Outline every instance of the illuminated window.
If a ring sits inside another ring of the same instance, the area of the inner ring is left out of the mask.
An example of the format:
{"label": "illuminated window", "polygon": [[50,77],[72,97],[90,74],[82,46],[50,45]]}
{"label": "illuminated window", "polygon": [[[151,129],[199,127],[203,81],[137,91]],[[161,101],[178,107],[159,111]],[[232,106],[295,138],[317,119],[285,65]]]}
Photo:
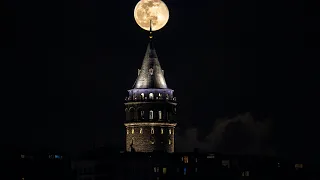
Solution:
{"label": "illuminated window", "polygon": [[154,167],[154,172],[159,172],[159,167]]}
{"label": "illuminated window", "polygon": [[163,134],[164,130],[165,129],[161,128],[161,134]]}
{"label": "illuminated window", "polygon": [[133,127],[131,133],[134,134],[134,129]]}
{"label": "illuminated window", "polygon": [[144,99],[144,93],[141,93],[141,99]]}
{"label": "illuminated window", "polygon": [[154,134],[154,128],[152,126],[151,130],[151,134]]}
{"label": "illuminated window", "polygon": [[172,134],[172,132],[170,128],[169,130],[169,134]]}
{"label": "illuminated window", "polygon": [[169,146],[171,143],[171,139],[168,140]]}
{"label": "illuminated window", "polygon": [[188,156],[184,156],[183,158],[183,162],[186,163],[188,163]]}
{"label": "illuminated window", "polygon": [[55,159],[62,159],[62,156],[58,155],[55,155]]}
{"label": "illuminated window", "polygon": [[149,71],[150,75],[153,75],[153,68],[150,68]]}
{"label": "illuminated window", "polygon": [[184,175],[186,175],[186,173],[187,169],[185,167],[184,169]]}
{"label": "illuminated window", "polygon": [[23,154],[21,154],[21,158],[24,159],[25,157],[25,155]]}
{"label": "illuminated window", "polygon": [[198,160],[199,159],[195,158],[195,162],[198,162]]}
{"label": "illuminated window", "polygon": [[162,118],[162,111],[158,111],[160,121]]}
{"label": "illuminated window", "polygon": [[141,119],[144,119],[144,111],[140,111]]}
{"label": "illuminated window", "polygon": [[303,168],[303,164],[295,164],[295,168],[298,169],[302,169]]}
{"label": "illuminated window", "polygon": [[160,92],[158,96],[161,97],[161,93]]}
{"label": "illuminated window", "polygon": [[153,93],[149,93],[149,99],[154,99],[154,97]]}
{"label": "illuminated window", "polygon": [[167,172],[167,168],[163,168],[163,174],[166,174]]}
{"label": "illuminated window", "polygon": [[143,129],[141,127],[140,129],[140,134],[144,133],[143,132]]}
{"label": "illuminated window", "polygon": [[127,134],[129,134],[129,129],[127,127],[126,132],[127,130]]}
{"label": "illuminated window", "polygon": [[149,119],[153,119],[153,112],[154,111],[150,110],[149,115]]}

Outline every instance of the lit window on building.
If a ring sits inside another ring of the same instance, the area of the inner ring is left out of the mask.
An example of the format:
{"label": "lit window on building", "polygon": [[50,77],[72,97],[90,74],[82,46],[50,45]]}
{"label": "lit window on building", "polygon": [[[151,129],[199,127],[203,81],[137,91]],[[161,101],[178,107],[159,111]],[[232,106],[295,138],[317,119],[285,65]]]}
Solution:
{"label": "lit window on building", "polygon": [[23,154],[21,154],[21,158],[24,159],[25,157],[25,155]]}
{"label": "lit window on building", "polygon": [[295,164],[295,168],[298,169],[302,169],[303,168],[303,164]]}
{"label": "lit window on building", "polygon": [[144,93],[141,93],[141,99],[144,99]]}
{"label": "lit window on building", "polygon": [[197,163],[198,162],[198,158],[195,158],[195,162]]}
{"label": "lit window on building", "polygon": [[142,119],[144,119],[144,111],[140,111],[141,120]]}
{"label": "lit window on building", "polygon": [[158,96],[161,97],[161,93],[159,93]]}
{"label": "lit window on building", "polygon": [[143,129],[141,127],[140,129],[140,134],[144,133],[143,132]]}
{"label": "lit window on building", "polygon": [[168,141],[169,145],[172,143],[170,138]]}
{"label": "lit window on building", "polygon": [[151,127],[151,134],[154,134],[154,129],[155,128]]}
{"label": "lit window on building", "polygon": [[169,130],[169,134],[172,134],[172,132],[170,128]]}
{"label": "lit window on building", "polygon": [[153,93],[149,93],[149,99],[154,99],[154,97]]}
{"label": "lit window on building", "polygon": [[54,155],[49,155],[49,159],[54,159]]}
{"label": "lit window on building", "polygon": [[214,159],[215,157],[215,155],[213,154],[208,154],[207,157],[209,159]]}
{"label": "lit window on building", "polygon": [[184,171],[184,175],[186,175],[187,170],[185,166]]}
{"label": "lit window on building", "polygon": [[196,166],[195,171],[196,172],[198,172],[198,168]]}
{"label": "lit window on building", "polygon": [[62,159],[62,156],[60,155],[55,155],[55,159]]}
{"label": "lit window on building", "polygon": [[132,128],[131,133],[134,134],[134,128]]}
{"label": "lit window on building", "polygon": [[129,129],[127,127],[126,132],[127,130],[127,134],[129,134]]}
{"label": "lit window on building", "polygon": [[153,119],[153,112],[154,111],[150,110],[149,115],[149,119]]}
{"label": "lit window on building", "polygon": [[149,71],[150,75],[153,75],[153,68],[150,68]]}
{"label": "lit window on building", "polygon": [[163,174],[166,174],[167,172],[167,168],[164,167],[163,170]]}
{"label": "lit window on building", "polygon": [[162,118],[162,111],[158,111],[160,121]]}
{"label": "lit window on building", "polygon": [[278,168],[280,168],[280,162],[277,163]]}
{"label": "lit window on building", "polygon": [[154,171],[155,173],[159,172],[159,167],[154,167]]}
{"label": "lit window on building", "polygon": [[161,134],[163,134],[164,130],[165,129],[161,128]]}
{"label": "lit window on building", "polygon": [[184,156],[183,158],[183,162],[186,163],[188,163],[188,156]]}

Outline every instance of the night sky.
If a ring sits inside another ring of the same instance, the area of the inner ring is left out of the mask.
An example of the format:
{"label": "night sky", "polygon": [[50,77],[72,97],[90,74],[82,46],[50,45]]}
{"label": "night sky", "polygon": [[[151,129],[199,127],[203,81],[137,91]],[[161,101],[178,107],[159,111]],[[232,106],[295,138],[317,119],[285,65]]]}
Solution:
{"label": "night sky", "polygon": [[[264,4],[253,1],[208,1],[164,0],[170,11],[169,23],[162,29],[154,33],[155,45],[169,88],[174,89],[178,102],[178,121],[177,138],[184,141],[176,144],[177,150],[186,151],[197,146],[209,150],[232,153],[263,153],[281,156],[300,157],[313,160],[315,156],[319,157],[317,117],[319,93],[316,89],[319,80],[316,75],[316,67],[307,62],[317,60],[314,55],[319,50],[319,45],[306,44],[306,39],[320,37],[314,27],[301,24],[315,20],[314,16],[297,4],[283,5]],[[114,148],[123,148],[125,132],[123,124],[125,119],[124,102],[127,92],[133,85],[145,53],[148,41],[148,33],[140,28],[134,21],[133,10],[138,0],[113,1],[101,0],[78,0],[72,1],[37,4],[29,2],[11,1],[3,12],[8,18],[8,27],[1,30],[9,40],[4,50],[13,63],[7,75],[3,77],[8,80],[8,92],[9,102],[10,116],[3,120],[2,130],[4,141],[10,144],[33,149],[47,147],[72,153],[76,153],[104,145]],[[288,6],[296,8],[290,11]]]}

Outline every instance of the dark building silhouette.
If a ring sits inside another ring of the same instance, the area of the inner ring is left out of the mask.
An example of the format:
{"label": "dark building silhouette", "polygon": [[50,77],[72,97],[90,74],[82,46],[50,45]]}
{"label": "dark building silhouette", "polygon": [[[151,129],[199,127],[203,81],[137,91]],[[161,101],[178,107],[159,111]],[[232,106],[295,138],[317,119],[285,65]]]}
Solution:
{"label": "dark building silhouette", "polygon": [[150,41],[141,67],[138,71],[138,76],[134,84],[132,89],[128,90],[129,95],[126,99],[125,105],[126,119],[125,125],[126,127],[126,151],[144,152],[163,151],[171,153],[174,152],[174,129],[176,125],[176,108],[177,104],[176,99],[173,95],[173,90],[167,87],[166,81],[164,76],[164,72],[160,65],[152,39],[150,35]]}
{"label": "dark building silhouette", "polygon": [[219,180],[230,179],[250,179],[265,180],[283,178],[307,180],[319,179],[319,174],[317,168],[312,168],[309,164],[300,162],[297,163],[284,159],[272,157],[244,155],[225,155],[217,153],[199,153],[195,152],[185,153],[175,153],[153,152],[147,153],[137,152],[133,153],[129,152],[116,153],[112,153],[102,150],[106,153],[93,153],[94,156],[84,158],[74,162],[74,167],[77,173],[77,180],[98,180],[117,179],[124,180],[129,179],[150,180],[173,179],[215,179]]}
{"label": "dark building silhouette", "polygon": [[69,158],[64,154],[58,153],[54,151],[45,150],[37,151],[28,151],[23,149],[7,147],[5,151],[5,156],[1,162],[3,163],[6,175],[2,175],[7,179],[24,180],[41,180],[45,179],[52,180],[58,180],[67,179],[71,180],[75,177],[72,173],[71,166],[71,162]]}

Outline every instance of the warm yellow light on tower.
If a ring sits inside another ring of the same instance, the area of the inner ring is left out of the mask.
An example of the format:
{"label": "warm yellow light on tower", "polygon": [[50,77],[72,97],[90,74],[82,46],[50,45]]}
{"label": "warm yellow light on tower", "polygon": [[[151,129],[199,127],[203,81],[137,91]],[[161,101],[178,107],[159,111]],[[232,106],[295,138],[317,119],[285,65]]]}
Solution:
{"label": "warm yellow light on tower", "polygon": [[156,31],[164,27],[168,21],[169,19],[169,11],[166,5],[163,1],[159,0],[140,0],[135,7],[134,12],[134,17],[137,24],[143,29],[149,31],[150,29],[150,19],[152,23],[152,31]]}

